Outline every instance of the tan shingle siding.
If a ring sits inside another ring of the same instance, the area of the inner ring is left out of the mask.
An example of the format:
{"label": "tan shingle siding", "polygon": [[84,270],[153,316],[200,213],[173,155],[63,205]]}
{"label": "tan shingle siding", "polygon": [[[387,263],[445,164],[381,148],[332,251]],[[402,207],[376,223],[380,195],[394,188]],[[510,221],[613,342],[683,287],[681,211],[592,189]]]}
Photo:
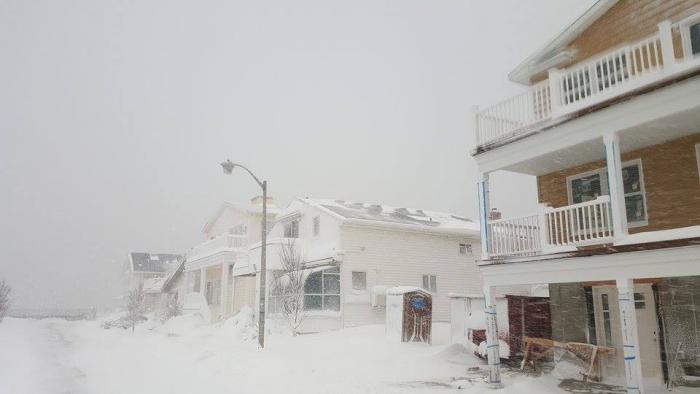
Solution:
{"label": "tan shingle siding", "polygon": [[[700,141],[700,133],[698,133],[662,144],[651,146],[623,154],[622,161],[641,159],[648,212],[648,225],[630,229],[631,233],[637,232],[669,229],[696,225],[700,225],[700,177],[695,147]],[[566,177],[603,167],[605,163],[601,160],[537,177],[539,201],[557,207],[568,205],[568,199]]]}

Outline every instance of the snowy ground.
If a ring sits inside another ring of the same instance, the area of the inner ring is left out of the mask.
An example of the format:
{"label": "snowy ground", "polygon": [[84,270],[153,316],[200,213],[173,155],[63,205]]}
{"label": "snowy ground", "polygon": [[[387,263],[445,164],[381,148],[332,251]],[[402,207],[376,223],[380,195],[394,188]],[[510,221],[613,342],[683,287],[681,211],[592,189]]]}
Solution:
{"label": "snowy ground", "polygon": [[[293,337],[281,334],[270,336],[265,350],[257,349],[253,327],[233,319],[222,325],[211,327],[186,318],[178,318],[163,325],[144,323],[133,333],[119,329],[103,330],[99,321],[26,320],[9,318],[0,323],[0,393],[41,394],[45,393],[108,394],[251,393],[450,393],[493,393],[479,378],[479,372],[469,371],[470,367],[483,367],[483,362],[467,352],[460,346],[447,346],[446,341],[449,325],[435,324],[433,345],[393,343],[384,339],[384,326],[370,326],[325,333]],[[557,380],[549,377],[537,378],[505,374],[507,388],[499,393],[560,393]],[[454,382],[457,377],[471,377],[472,381],[464,379]]]}

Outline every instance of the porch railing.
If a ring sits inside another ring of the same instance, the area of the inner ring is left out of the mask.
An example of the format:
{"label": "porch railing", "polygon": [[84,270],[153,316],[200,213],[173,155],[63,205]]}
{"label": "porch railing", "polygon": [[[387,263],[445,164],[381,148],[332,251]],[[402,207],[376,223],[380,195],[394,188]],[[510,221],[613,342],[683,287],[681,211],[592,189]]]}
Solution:
{"label": "porch railing", "polygon": [[483,109],[476,114],[476,125],[475,136],[477,147],[506,140],[523,133],[538,123],[563,116],[592,106],[615,97],[700,65],[700,60],[687,55],[677,60],[674,55],[672,28],[670,23],[661,23],[657,33],[638,41],[591,58],[565,69],[550,69],[548,79],[531,86],[526,91],[490,107]]}
{"label": "porch railing", "polygon": [[489,257],[523,256],[548,253],[561,250],[568,247],[578,247],[611,242],[613,237],[610,200],[610,196],[601,196],[594,200],[586,202],[557,208],[547,207],[542,207],[538,214],[526,216],[489,221],[488,228],[488,245]]}
{"label": "porch railing", "polygon": [[547,247],[580,246],[609,242],[613,237],[611,214],[610,197],[606,195],[587,202],[556,208],[545,208],[544,213],[544,221],[546,225]]}
{"label": "porch railing", "polygon": [[221,234],[192,248],[188,254],[189,258],[196,257],[201,257],[223,250],[243,248],[248,245],[247,235]]}
{"label": "porch railing", "polygon": [[522,255],[533,254],[542,250],[542,245],[540,237],[540,232],[539,219],[538,215],[531,215],[521,217],[496,220],[489,222],[489,255],[493,257],[499,257],[511,255]]}

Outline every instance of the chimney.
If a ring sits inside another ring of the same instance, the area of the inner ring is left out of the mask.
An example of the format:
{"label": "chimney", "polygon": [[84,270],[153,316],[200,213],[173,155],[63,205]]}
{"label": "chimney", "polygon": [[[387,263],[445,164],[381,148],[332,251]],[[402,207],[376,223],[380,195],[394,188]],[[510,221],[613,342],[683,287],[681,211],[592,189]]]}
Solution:
{"label": "chimney", "polygon": [[501,219],[502,215],[501,212],[498,211],[497,208],[492,208],[492,209],[489,213],[489,220],[494,221],[492,220],[497,220]]}
{"label": "chimney", "polygon": [[[260,195],[253,197],[250,201],[252,205],[262,205],[263,197]],[[269,196],[267,198],[267,206],[274,205],[274,198]]]}

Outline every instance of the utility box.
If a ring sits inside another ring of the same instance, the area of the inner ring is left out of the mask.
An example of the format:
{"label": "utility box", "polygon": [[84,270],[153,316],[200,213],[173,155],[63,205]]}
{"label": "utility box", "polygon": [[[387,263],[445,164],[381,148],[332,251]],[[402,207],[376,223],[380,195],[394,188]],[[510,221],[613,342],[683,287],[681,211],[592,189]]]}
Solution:
{"label": "utility box", "polygon": [[428,292],[418,287],[400,286],[387,289],[386,294],[386,336],[397,341],[408,342],[420,342],[431,343],[432,311],[432,295]]}

